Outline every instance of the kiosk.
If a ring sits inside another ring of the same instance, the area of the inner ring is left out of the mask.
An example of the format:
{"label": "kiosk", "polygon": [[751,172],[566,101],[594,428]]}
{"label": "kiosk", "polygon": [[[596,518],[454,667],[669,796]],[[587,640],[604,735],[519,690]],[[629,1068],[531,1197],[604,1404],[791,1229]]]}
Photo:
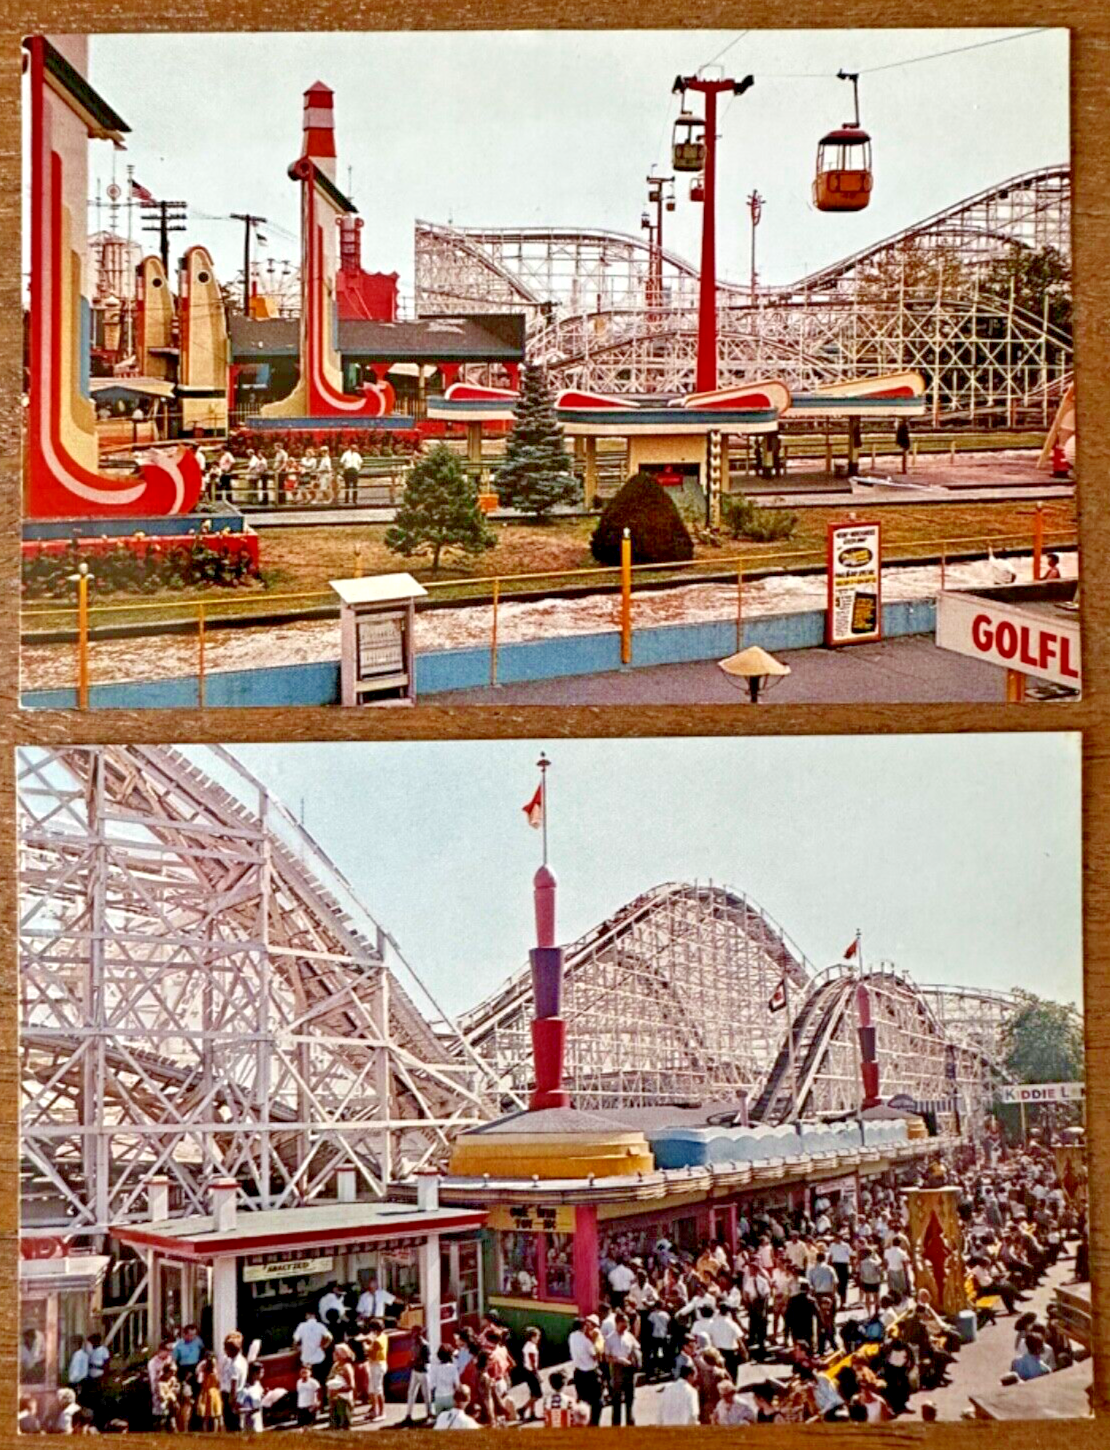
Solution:
{"label": "kiosk", "polygon": [[101,1330],[101,1307],[103,1284],[111,1260],[105,1254],[71,1253],[56,1239],[39,1236],[22,1239],[19,1269],[20,1330],[21,1334],[19,1388],[38,1399],[40,1412],[48,1414],[55,1408],[57,1390],[66,1386],[69,1358],[74,1342]]}
{"label": "kiosk", "polygon": [[409,705],[415,702],[414,642],[415,600],[426,596],[426,590],[408,572],[329,581],[341,602],[340,624],[341,658],[341,702],[344,706],[394,704]]}

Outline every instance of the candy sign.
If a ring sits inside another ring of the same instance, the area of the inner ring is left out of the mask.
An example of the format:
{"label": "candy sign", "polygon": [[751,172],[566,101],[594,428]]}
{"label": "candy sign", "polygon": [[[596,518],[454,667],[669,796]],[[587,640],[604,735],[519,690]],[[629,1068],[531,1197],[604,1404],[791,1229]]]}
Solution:
{"label": "candy sign", "polygon": [[827,589],[826,642],[830,645],[873,642],[882,638],[881,579],[881,527],[877,522],[847,525],[829,525],[827,537]]}

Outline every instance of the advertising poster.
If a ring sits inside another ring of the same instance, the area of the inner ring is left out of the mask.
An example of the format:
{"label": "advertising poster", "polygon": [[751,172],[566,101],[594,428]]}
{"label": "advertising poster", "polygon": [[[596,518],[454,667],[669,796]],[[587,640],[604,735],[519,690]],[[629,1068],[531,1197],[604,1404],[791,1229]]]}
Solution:
{"label": "advertising poster", "polygon": [[878,641],[882,636],[881,607],[881,526],[877,523],[856,523],[849,525],[829,525],[827,539],[827,569],[828,591],[826,627],[826,643],[830,646]]}

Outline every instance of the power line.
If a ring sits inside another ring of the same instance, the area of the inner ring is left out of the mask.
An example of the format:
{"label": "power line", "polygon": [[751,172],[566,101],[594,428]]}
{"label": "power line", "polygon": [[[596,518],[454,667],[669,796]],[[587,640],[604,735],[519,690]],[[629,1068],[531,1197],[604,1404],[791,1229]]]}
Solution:
{"label": "power line", "polygon": [[713,65],[718,61],[741,40],[751,32],[748,30],[744,30],[739,33],[720,51],[708,61],[703,64],[706,66]]}
{"label": "power line", "polygon": [[[938,52],[934,52],[859,70],[860,75],[877,73],[893,69],[897,69],[932,60],[956,55],[1045,33],[1051,27],[1038,27],[1013,34],[1009,34]],[[763,72],[763,79],[816,80],[825,80],[836,78],[828,72],[786,73],[775,73]]]}

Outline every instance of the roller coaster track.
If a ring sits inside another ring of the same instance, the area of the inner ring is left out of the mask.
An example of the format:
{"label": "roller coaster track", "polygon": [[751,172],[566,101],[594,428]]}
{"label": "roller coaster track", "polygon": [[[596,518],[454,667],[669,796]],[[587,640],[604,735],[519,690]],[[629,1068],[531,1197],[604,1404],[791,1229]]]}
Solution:
{"label": "roller coaster track", "polygon": [[[785,286],[762,287],[755,298],[742,284],[721,280],[718,299],[719,364],[724,382],[775,374],[799,388],[885,370],[921,369],[930,381],[934,418],[954,414],[1012,418],[1023,408],[1047,423],[1052,401],[1071,374],[1071,343],[1047,318],[1024,312],[1016,298],[992,290],[989,265],[1014,247],[1051,247],[1070,260],[1070,169],[1055,165],[1011,177]],[[664,248],[662,298],[649,296],[652,252],[641,236],[588,228],[454,228],[421,221],[416,224],[416,297],[418,313],[521,309],[528,317],[529,350],[563,385],[637,395],[674,394],[692,387],[696,349],[698,269]]]}

